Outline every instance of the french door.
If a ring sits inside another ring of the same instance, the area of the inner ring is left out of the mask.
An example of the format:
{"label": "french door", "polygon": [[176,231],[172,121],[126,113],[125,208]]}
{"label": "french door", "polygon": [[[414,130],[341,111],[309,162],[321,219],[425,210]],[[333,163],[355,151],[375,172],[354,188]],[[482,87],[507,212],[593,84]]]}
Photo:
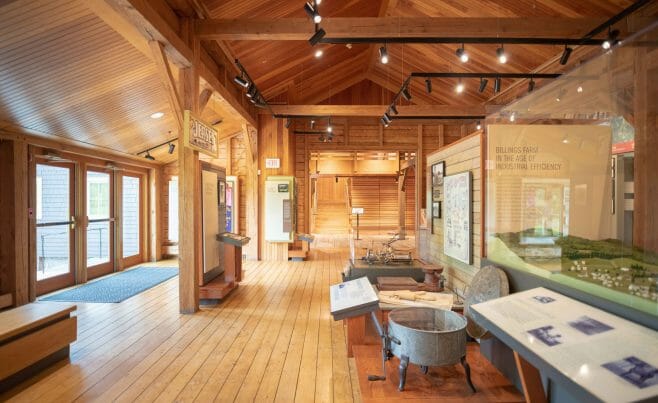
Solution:
{"label": "french door", "polygon": [[65,163],[36,162],[35,204],[32,213],[36,217],[35,244],[37,294],[41,295],[58,289],[73,285],[75,281],[74,268],[74,205],[74,163]]}
{"label": "french door", "polygon": [[87,279],[95,278],[110,273],[114,271],[114,202],[114,174],[105,171],[88,168],[86,172],[86,200],[88,224],[86,230],[87,262]]}
{"label": "french door", "polygon": [[142,227],[143,207],[142,176],[137,174],[132,174],[124,173],[121,178],[121,238],[121,249],[122,267],[127,267],[142,263]]}

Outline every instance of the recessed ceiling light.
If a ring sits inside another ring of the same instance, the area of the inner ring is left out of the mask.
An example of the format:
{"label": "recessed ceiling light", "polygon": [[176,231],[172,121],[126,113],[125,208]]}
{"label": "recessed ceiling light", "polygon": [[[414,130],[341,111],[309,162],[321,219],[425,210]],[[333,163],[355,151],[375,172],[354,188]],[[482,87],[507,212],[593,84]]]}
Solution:
{"label": "recessed ceiling light", "polygon": [[584,92],[583,91],[583,87],[582,86],[578,86],[577,88],[577,92],[580,93]]}
{"label": "recessed ceiling light", "polygon": [[455,90],[457,93],[461,93],[463,92],[465,87],[463,83],[461,82],[459,82],[455,88]]}
{"label": "recessed ceiling light", "polygon": [[149,116],[153,119],[159,119],[163,117],[164,115],[164,113],[162,112],[156,112]]}
{"label": "recessed ceiling light", "polygon": [[314,53],[315,57],[315,58],[319,58],[323,55],[323,51],[321,49],[317,49],[319,50],[316,50],[315,55]]}

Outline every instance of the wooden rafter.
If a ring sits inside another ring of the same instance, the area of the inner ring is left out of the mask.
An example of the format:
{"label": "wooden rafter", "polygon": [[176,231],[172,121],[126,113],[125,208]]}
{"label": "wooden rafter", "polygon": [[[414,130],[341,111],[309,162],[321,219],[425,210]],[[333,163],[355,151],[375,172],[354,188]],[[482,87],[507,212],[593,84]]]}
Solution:
{"label": "wooden rafter", "polygon": [[156,64],[158,72],[167,95],[170,106],[174,112],[175,117],[178,127],[179,132],[182,132],[184,126],[183,121],[183,109],[181,103],[180,97],[176,89],[176,83],[165,53],[163,44],[157,41],[150,41],[149,44],[153,54],[153,58]]}
{"label": "wooden rafter", "polygon": [[[313,116],[364,116],[381,117],[387,110],[390,105],[310,105],[271,105],[274,115]],[[472,106],[434,105],[401,105],[396,107],[402,116],[478,116],[493,112],[497,110],[497,106],[492,106],[476,105]],[[264,114],[269,114],[269,110],[260,112]]]}
{"label": "wooden rafter", "polygon": [[[579,38],[606,20],[602,17],[573,18],[553,17],[528,17],[506,18],[482,17],[463,18],[459,17],[336,17],[323,19],[321,24],[327,35],[333,38],[367,37],[372,38],[383,38],[392,36],[415,37],[493,37],[500,36],[528,38],[550,37],[569,38]],[[314,28],[307,18],[263,19],[250,19],[209,19],[196,21],[196,33],[204,40],[306,40],[314,33]],[[619,28],[626,33],[625,26]]]}

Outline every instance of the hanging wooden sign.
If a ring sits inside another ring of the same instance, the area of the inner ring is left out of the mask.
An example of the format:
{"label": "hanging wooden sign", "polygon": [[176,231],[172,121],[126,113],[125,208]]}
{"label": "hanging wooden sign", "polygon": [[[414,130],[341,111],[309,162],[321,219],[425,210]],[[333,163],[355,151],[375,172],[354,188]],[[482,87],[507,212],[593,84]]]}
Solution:
{"label": "hanging wooden sign", "polygon": [[184,110],[184,146],[189,147],[210,156],[217,159],[219,155],[218,140],[218,132],[210,125],[204,122],[193,114],[188,110]]}

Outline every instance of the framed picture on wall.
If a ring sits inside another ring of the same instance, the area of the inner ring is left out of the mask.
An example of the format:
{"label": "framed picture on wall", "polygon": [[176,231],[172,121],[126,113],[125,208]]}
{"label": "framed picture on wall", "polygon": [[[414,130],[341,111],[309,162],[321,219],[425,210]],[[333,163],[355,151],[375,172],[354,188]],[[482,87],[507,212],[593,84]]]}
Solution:
{"label": "framed picture on wall", "polygon": [[432,187],[435,188],[435,187],[443,185],[443,179],[445,172],[445,161],[442,161],[432,165]]}
{"label": "framed picture on wall", "polygon": [[439,201],[433,201],[432,204],[432,217],[435,218],[441,218],[441,210],[440,212],[441,202]]}
{"label": "framed picture on wall", "polygon": [[435,201],[439,201],[440,199],[441,194],[440,187],[436,187],[432,189],[432,200]]}

